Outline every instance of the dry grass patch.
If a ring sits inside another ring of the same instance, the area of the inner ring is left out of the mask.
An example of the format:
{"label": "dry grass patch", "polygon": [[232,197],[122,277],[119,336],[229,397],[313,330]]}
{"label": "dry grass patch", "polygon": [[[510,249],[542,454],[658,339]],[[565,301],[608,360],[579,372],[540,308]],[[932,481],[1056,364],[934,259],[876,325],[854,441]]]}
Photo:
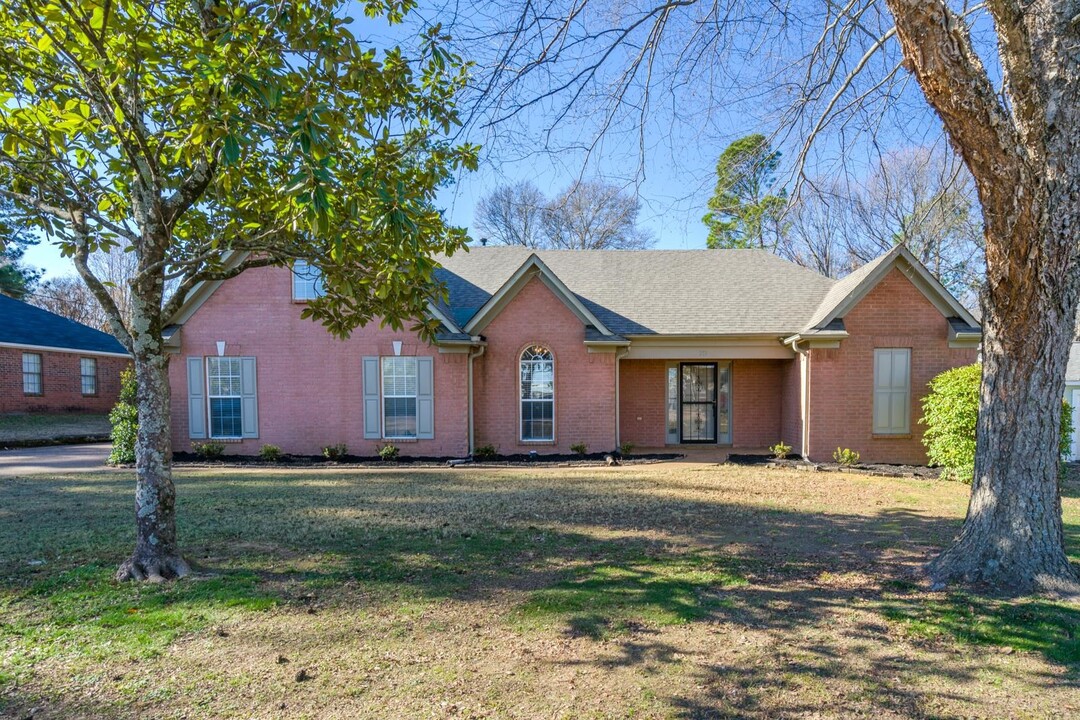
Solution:
{"label": "dry grass patch", "polygon": [[[606,469],[407,471],[198,471],[177,477],[182,543],[201,570],[198,577],[156,586],[118,585],[109,576],[132,543],[130,477],[121,474],[0,480],[0,715],[44,717],[230,717],[503,718],[656,717],[1065,717],[1080,713],[1080,608],[1047,601],[1007,601],[925,591],[912,572],[955,533],[966,503],[967,487],[943,482],[700,465],[667,464]],[[1064,505],[1072,552],[1077,554],[1080,510],[1076,483],[1069,482]]]}

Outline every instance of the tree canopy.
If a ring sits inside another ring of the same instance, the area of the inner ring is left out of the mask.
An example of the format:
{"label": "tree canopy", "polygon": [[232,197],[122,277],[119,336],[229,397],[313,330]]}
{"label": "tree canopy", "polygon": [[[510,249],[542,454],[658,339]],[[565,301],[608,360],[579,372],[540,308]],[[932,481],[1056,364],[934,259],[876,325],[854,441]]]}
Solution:
{"label": "tree canopy", "polygon": [[721,154],[716,165],[716,185],[703,221],[709,230],[707,245],[711,248],[756,248],[776,250],[782,242],[783,229],[781,225],[787,200],[785,191],[774,187],[781,154],[772,148],[764,134],[751,134],[733,141]]}

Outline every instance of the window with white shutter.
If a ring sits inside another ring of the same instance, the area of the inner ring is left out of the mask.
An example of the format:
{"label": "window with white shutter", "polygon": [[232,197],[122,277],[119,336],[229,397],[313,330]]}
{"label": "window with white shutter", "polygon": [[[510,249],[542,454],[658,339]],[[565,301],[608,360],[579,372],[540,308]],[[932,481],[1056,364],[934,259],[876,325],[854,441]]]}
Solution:
{"label": "window with white shutter", "polygon": [[911,352],[910,348],[879,348],[874,351],[873,433],[884,435],[903,435],[910,434],[911,386],[910,380]]}

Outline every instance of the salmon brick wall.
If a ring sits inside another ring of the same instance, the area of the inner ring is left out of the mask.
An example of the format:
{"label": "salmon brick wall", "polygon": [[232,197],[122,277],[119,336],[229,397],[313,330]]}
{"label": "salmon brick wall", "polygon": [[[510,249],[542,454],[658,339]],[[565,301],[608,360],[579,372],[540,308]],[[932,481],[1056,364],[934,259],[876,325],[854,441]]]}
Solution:
{"label": "salmon brick wall", "polygon": [[801,363],[805,362],[799,355],[793,360],[786,363],[782,370],[782,398],[780,439],[786,444],[792,447],[792,454],[798,454],[802,452],[801,385]]}
{"label": "salmon brick wall", "polygon": [[[893,269],[843,318],[848,335],[837,349],[814,349],[810,351],[810,457],[818,461],[828,461],[837,446],[858,451],[864,461],[913,464],[925,464],[927,455],[921,441],[924,428],[918,421],[921,416],[921,400],[928,393],[927,385],[932,378],[945,370],[976,361],[977,350],[973,348],[954,349],[948,346],[948,322],[899,269]],[[874,348],[911,348],[911,434],[903,436],[875,436],[872,431],[873,391]]]}
{"label": "salmon brick wall", "polygon": [[[488,343],[485,354],[474,361],[475,442],[477,446],[492,445],[502,454],[537,453],[570,453],[570,445],[581,442],[587,444],[590,452],[605,452],[615,448],[614,352],[590,353],[584,343],[584,324],[540,279],[532,278],[482,332]],[[524,442],[520,441],[519,364],[520,352],[531,345],[541,345],[553,352],[555,372],[555,442]]]}
{"label": "salmon brick wall", "polygon": [[663,447],[666,442],[666,374],[667,362],[663,360],[621,360],[619,372],[620,394],[620,441],[632,443],[638,447]]}
{"label": "salmon brick wall", "polygon": [[[106,413],[117,403],[120,387],[120,372],[130,364],[128,358],[14,348],[0,348],[0,413],[29,412],[71,412]],[[23,393],[22,357],[24,352],[39,354],[42,359],[42,395],[27,395]],[[95,395],[82,395],[81,358],[94,358],[97,364],[97,391]]]}
{"label": "salmon brick wall", "polygon": [[285,268],[257,268],[225,282],[185,324],[181,332],[181,352],[170,359],[170,380],[172,388],[172,433],[174,450],[187,451],[192,446],[189,437],[186,366],[187,356],[216,356],[216,341],[226,341],[225,356],[252,356],[256,358],[259,438],[227,443],[226,454],[256,454],[263,443],[275,444],[292,454],[320,454],[323,446],[345,442],[351,455],[374,456],[382,441],[363,439],[362,357],[368,356],[393,356],[393,340],[402,341],[402,356],[433,356],[434,408],[434,440],[394,441],[404,456],[463,456],[467,454],[467,363],[465,353],[441,353],[411,332],[380,328],[376,322],[355,330],[347,341],[334,338],[319,323],[299,317],[304,304],[292,301],[292,272]]}

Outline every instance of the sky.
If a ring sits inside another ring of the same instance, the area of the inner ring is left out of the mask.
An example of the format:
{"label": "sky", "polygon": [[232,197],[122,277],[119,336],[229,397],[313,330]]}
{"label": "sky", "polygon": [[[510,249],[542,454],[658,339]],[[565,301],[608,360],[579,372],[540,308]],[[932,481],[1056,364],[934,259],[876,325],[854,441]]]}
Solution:
{"label": "sky", "polygon": [[[714,162],[730,141],[754,131],[768,134],[783,123],[778,114],[790,99],[756,92],[752,78],[778,72],[785,65],[768,52],[768,38],[736,38],[728,41],[740,51],[723,62],[685,68],[679,51],[693,45],[693,40],[680,37],[678,26],[672,26],[669,45],[658,44],[657,69],[670,71],[655,87],[671,91],[660,96],[645,82],[627,85],[624,103],[605,133],[596,129],[608,119],[605,96],[640,43],[612,56],[573,104],[566,102],[567,93],[555,94],[515,115],[513,120],[492,125],[484,122],[505,113],[506,105],[486,108],[466,130],[463,138],[482,145],[481,168],[465,175],[439,193],[438,202],[452,224],[472,229],[476,202],[501,184],[530,179],[548,196],[554,196],[576,179],[598,179],[618,184],[641,199],[639,224],[653,233],[657,248],[684,249],[705,247],[706,230],[701,220],[714,183]],[[451,4],[454,0],[427,0],[404,26],[389,27],[383,20],[365,18],[361,9],[353,10],[353,29],[362,40],[381,48],[409,41],[417,27],[443,21],[458,35],[459,47],[478,63],[478,76],[507,50],[501,26],[514,20],[505,13],[514,3]],[[819,138],[812,157],[832,163],[830,172],[859,172],[867,157],[845,153],[848,133],[860,132],[873,151],[887,150],[898,132],[895,126],[854,127],[855,118]],[[513,86],[512,101],[541,96],[562,77],[571,76],[596,57],[594,49],[586,49],[562,59],[531,82]],[[904,142],[937,142],[941,132],[919,96],[906,89],[900,103]],[[46,278],[73,273],[73,266],[53,246],[45,242],[26,250],[26,263],[44,269]],[[799,127],[774,142],[788,160],[794,158],[801,146]],[[789,29],[795,44],[821,30],[811,17],[804,28]],[[508,64],[524,62],[537,46],[522,42]],[[715,88],[736,88],[741,104],[732,103]],[[589,23],[622,21],[605,15],[584,20]]]}

